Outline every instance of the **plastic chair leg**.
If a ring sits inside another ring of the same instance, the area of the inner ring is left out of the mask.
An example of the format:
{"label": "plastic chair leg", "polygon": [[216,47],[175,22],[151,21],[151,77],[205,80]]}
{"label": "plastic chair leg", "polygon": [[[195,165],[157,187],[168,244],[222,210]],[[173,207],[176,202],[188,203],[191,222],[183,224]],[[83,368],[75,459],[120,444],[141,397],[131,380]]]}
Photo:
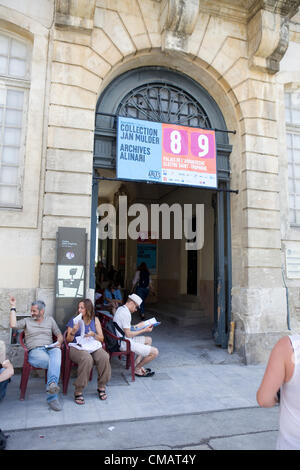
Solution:
{"label": "plastic chair leg", "polygon": [[131,352],[130,355],[131,369],[132,381],[135,381],[135,357],[133,352]]}
{"label": "plastic chair leg", "polygon": [[27,366],[26,366],[24,367],[23,367],[21,379],[20,386],[21,391],[20,394],[20,400],[24,400],[26,392],[28,380],[29,378],[31,368]]}
{"label": "plastic chair leg", "polygon": [[70,378],[71,369],[71,365],[70,363],[68,364],[66,360],[63,376],[63,394],[67,394],[69,380]]}

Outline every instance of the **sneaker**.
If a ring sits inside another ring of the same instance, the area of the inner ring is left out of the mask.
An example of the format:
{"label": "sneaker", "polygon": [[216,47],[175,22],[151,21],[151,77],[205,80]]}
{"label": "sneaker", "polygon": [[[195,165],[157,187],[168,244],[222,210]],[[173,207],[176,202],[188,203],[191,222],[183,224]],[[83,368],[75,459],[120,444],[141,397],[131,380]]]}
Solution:
{"label": "sneaker", "polygon": [[48,403],[51,409],[55,411],[61,411],[62,409],[62,408],[58,400],[56,399],[54,400],[53,400],[49,402]]}
{"label": "sneaker", "polygon": [[47,393],[51,394],[55,394],[59,393],[60,389],[58,385],[54,382],[50,384],[47,390]]}

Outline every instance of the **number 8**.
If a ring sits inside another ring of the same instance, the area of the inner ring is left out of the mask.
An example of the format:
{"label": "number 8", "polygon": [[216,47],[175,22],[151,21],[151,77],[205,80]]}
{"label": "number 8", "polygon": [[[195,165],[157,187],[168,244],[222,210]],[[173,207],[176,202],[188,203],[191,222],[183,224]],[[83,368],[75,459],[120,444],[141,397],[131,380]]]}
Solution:
{"label": "number 8", "polygon": [[200,150],[201,150],[198,154],[199,157],[206,156],[209,151],[209,141],[207,136],[202,134],[203,135],[199,135],[198,140],[198,145]]}
{"label": "number 8", "polygon": [[174,130],[174,131],[171,132],[170,137],[171,143],[170,141],[170,146],[172,153],[179,154],[181,151],[181,135],[179,131]]}

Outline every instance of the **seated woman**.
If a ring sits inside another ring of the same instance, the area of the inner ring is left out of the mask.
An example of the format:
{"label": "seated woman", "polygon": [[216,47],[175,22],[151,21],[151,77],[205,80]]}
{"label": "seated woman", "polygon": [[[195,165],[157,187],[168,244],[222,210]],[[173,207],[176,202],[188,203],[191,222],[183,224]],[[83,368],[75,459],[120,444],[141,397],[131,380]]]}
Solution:
{"label": "seated woman", "polygon": [[67,328],[67,335],[66,339],[70,347],[70,358],[74,363],[78,364],[78,371],[77,378],[75,382],[75,402],[80,405],[84,404],[83,390],[88,383],[93,363],[97,368],[98,376],[97,389],[100,400],[106,400],[107,396],[106,391],[106,385],[111,376],[111,369],[109,360],[109,356],[106,351],[102,349],[102,343],[104,340],[103,333],[99,319],[95,317],[93,305],[90,299],[86,299],[79,302],[77,315],[68,321]]}
{"label": "seated woman", "polygon": [[110,283],[104,292],[104,306],[108,308],[110,312],[114,315],[116,311],[117,308],[121,305],[122,305],[122,295],[120,289],[114,283]]}

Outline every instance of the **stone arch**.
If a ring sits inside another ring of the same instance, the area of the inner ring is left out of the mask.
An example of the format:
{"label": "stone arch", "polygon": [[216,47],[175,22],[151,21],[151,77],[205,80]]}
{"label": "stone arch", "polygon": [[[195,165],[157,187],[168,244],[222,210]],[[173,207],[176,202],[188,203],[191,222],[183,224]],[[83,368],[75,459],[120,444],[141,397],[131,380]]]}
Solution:
{"label": "stone arch", "polygon": [[233,84],[222,76],[222,71],[201,59],[193,57],[191,54],[185,54],[182,52],[172,51],[172,54],[165,52],[158,48],[151,50],[149,54],[142,50],[137,51],[135,55],[129,54],[113,65],[101,78],[101,85],[98,91],[98,99],[105,91],[113,81],[121,75],[134,70],[148,67],[169,69],[175,74],[177,73],[188,77],[209,94],[210,98],[214,100],[222,113],[225,122],[228,129],[238,129],[240,121],[243,119],[242,110],[239,104],[239,100],[235,93]]}
{"label": "stone arch", "polygon": [[[150,66],[146,67],[132,68],[114,78],[104,89],[98,99],[96,110],[95,131],[95,150],[96,167],[102,166],[107,168],[114,167],[113,161],[104,160],[104,149],[108,150],[109,140],[113,141],[114,137],[114,118],[105,114],[117,114],[119,106],[131,90],[137,89],[146,84],[150,86],[167,86],[177,88],[190,95],[195,102],[199,105],[207,116],[207,123],[202,127],[208,127],[227,130],[226,123],[222,113],[217,103],[204,87],[203,87],[192,78],[182,72],[168,68],[156,66]],[[216,139],[220,158],[227,157],[228,160],[231,149],[227,132],[216,132]],[[229,178],[229,159],[226,166]],[[99,158],[102,154],[103,165],[101,165]],[[194,125],[183,122],[177,123],[184,125]],[[111,142],[111,155],[114,150]],[[103,133],[104,128],[107,131],[105,137]],[[165,122],[173,122],[167,119]],[[199,123],[195,125],[202,126]]]}
{"label": "stone arch", "polygon": [[[215,274],[215,279],[222,277],[222,316],[224,320],[222,326],[216,319],[216,342],[226,348],[227,343],[228,327],[230,316],[231,262],[230,209],[230,202],[223,192],[228,190],[230,185],[230,171],[229,158],[232,148],[229,141],[226,123],[220,108],[209,92],[194,79],[180,71],[160,66],[144,66],[128,70],[114,78],[104,89],[98,99],[96,110],[94,156],[94,168],[107,168],[111,169],[115,168],[114,156],[115,152],[114,145],[116,134],[115,126],[116,116],[120,111],[120,105],[137,90],[141,90],[147,84],[149,88],[159,86],[180,89],[193,98],[199,106],[199,112],[205,114],[206,123],[203,127],[209,126],[214,129],[220,129],[225,132],[216,132],[218,167],[218,178],[220,185],[220,191],[216,197],[214,195],[212,204],[215,210],[217,221],[215,225],[219,227],[216,233],[216,240],[221,240],[216,247],[216,270],[222,274]],[[151,119],[151,112],[143,119],[166,122],[175,122],[171,120]],[[94,207],[96,206],[98,193],[95,181],[94,198]],[[224,274],[225,270],[228,282],[225,288]],[[121,115],[140,118],[142,117],[122,113]],[[174,123],[185,125],[194,125],[179,121]],[[226,247],[225,248],[225,232],[227,237]],[[226,205],[226,215],[224,218],[224,209]],[[224,289],[228,290],[227,298]],[[92,253],[91,259],[95,259]]]}
{"label": "stone arch", "polygon": [[226,79],[222,74],[222,70],[214,67],[212,65],[197,57],[177,51],[172,51],[172,54],[162,51],[161,48],[153,48],[148,54],[144,50],[136,51],[136,55],[129,54],[117,61],[103,76],[101,80],[101,85],[98,91],[98,98],[95,107],[97,110],[97,104],[100,97],[114,80],[118,77],[135,69],[140,69],[149,67],[170,69],[174,73],[184,74],[194,81],[196,85],[202,87],[215,103],[222,114],[227,130],[236,130],[236,134],[228,134],[228,142],[232,147],[230,156],[231,176],[231,188],[240,189],[240,174],[241,156],[243,144],[243,110],[239,103],[239,96],[235,94],[234,84]]}

